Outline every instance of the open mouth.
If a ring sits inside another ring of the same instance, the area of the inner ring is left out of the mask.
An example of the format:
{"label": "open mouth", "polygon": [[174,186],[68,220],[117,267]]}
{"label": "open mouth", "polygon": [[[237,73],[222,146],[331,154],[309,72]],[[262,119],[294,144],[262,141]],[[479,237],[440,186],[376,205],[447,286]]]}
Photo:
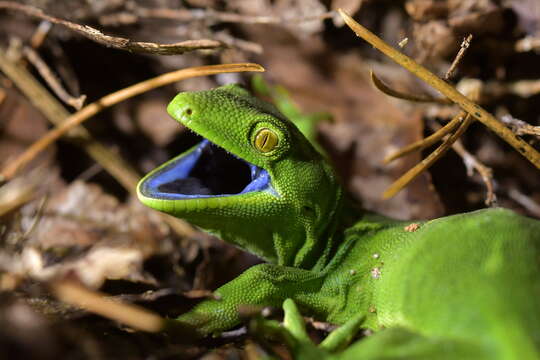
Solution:
{"label": "open mouth", "polygon": [[140,185],[140,190],[143,195],[151,198],[172,199],[207,198],[212,197],[226,196],[270,189],[270,177],[266,170],[237,157],[205,139],[189,152],[172,160],[165,165],[152,172]]}

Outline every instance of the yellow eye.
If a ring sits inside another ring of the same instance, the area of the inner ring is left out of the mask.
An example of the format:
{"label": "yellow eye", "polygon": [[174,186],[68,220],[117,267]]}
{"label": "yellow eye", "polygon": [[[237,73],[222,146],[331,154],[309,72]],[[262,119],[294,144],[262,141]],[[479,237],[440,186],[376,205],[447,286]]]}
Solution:
{"label": "yellow eye", "polygon": [[256,133],[254,144],[257,149],[262,152],[265,153],[269,152],[276,148],[278,144],[278,137],[275,132],[268,128],[262,128]]}

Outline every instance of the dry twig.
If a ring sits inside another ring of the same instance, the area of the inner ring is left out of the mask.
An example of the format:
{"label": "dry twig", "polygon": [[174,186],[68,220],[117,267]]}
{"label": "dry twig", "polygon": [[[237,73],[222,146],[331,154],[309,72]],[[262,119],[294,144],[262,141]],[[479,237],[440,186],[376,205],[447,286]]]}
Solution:
{"label": "dry twig", "polygon": [[401,40],[398,44],[399,47],[401,48],[405,47],[408,43],[409,40],[406,36],[405,38]]}
{"label": "dry twig", "polygon": [[259,64],[241,63],[239,64],[230,64],[205,66],[183,69],[164,74],[128,87],[105,96],[97,101],[86,106],[68,118],[58,127],[50,131],[32,145],[16,159],[8,164],[1,172],[1,176],[6,180],[11,179],[16,173],[39,153],[52,143],[82,122],[100,112],[106,108],[132,97],[155,88],[188,78],[216,74],[220,73],[250,71],[265,71]]}
{"label": "dry twig", "polygon": [[[466,113],[463,112],[456,116],[446,125],[437,129],[433,134],[426,138],[420,140],[405,147],[385,158],[384,161],[386,163],[415,151],[419,151],[446,137],[441,145],[432,153],[428,157],[411,169],[392,184],[383,195],[384,198],[391,197],[403,188],[421,173],[426,170],[444,154],[451,147],[455,149],[463,158],[467,167],[469,176],[472,176],[471,164],[475,165],[485,182],[488,190],[486,204],[490,205],[495,201],[495,197],[491,180],[491,170],[480,163],[458,143],[459,137],[470,123],[467,115],[464,121],[463,118]],[[371,72],[372,81],[380,91],[389,95],[411,101],[443,102],[441,100],[448,102],[448,98],[444,99],[405,94],[394,90],[388,87]],[[446,79],[450,76],[456,68],[470,44],[471,34],[463,43],[461,48],[453,62],[449,70],[446,74]],[[474,100],[478,100],[480,96],[481,87],[479,82],[469,82],[468,92],[473,96]],[[457,127],[458,131],[454,132]]]}
{"label": "dry twig", "polygon": [[[0,68],[28,99],[37,108],[41,111],[48,120],[57,126],[61,126],[70,116],[70,113],[59,103],[57,99],[50,94],[28,71],[23,65],[13,62],[0,47]],[[140,176],[116,153],[110,150],[92,138],[92,137],[84,127],[80,126],[76,126],[68,133],[69,139],[77,143],[129,192],[133,193]],[[175,232],[181,236],[189,237],[193,235],[195,231],[191,226],[182,220],[171,216],[163,215],[163,219]],[[18,58],[17,53],[14,57]]]}
{"label": "dry twig", "polygon": [[[470,178],[474,175],[474,169],[478,172],[486,188],[486,197],[484,203],[488,206],[494,206],[498,200],[494,191],[493,174],[492,169],[481,162],[474,156],[463,146],[462,142],[458,139],[452,146],[452,149],[461,157],[466,168],[467,174]],[[431,121],[431,128],[435,131],[440,131],[441,126]]]}
{"label": "dry twig", "polygon": [[63,26],[73,31],[78,33],[91,40],[106,46],[132,52],[145,53],[161,55],[177,55],[196,50],[209,49],[216,49],[223,48],[224,44],[219,41],[208,39],[188,40],[176,43],[168,44],[164,44],[149,42],[141,42],[135,41],[125,38],[106,35],[99,30],[86,25],[82,25],[48,15],[38,8],[13,2],[5,1],[0,1],[0,8],[22,12],[26,15],[48,21],[55,24]]}
{"label": "dry twig", "polygon": [[19,178],[14,181],[9,183],[4,186],[0,187],[0,217],[28,202],[34,198],[39,184],[40,177],[34,176],[30,176],[26,178]]}
{"label": "dry twig", "polygon": [[146,8],[137,6],[133,3],[132,10],[136,17],[177,20],[187,22],[187,21],[202,20],[212,23],[233,23],[256,24],[284,24],[289,25],[292,23],[301,23],[318,20],[322,20],[330,18],[335,14],[333,11],[323,13],[318,15],[294,18],[290,17],[266,16],[253,16],[242,14],[227,12],[221,12],[210,9],[179,9],[157,8]]}
{"label": "dry twig", "polygon": [[30,40],[30,44],[33,49],[37,49],[38,48],[42,45],[52,26],[51,22],[47,21],[41,21],[40,23],[34,32]]}
{"label": "dry twig", "polygon": [[[494,99],[502,97],[506,95],[515,95],[523,98],[527,98],[536,95],[540,93],[540,80],[536,79],[534,80],[521,80],[506,82],[502,82],[498,80],[488,81],[483,81],[483,91],[482,89],[483,98]],[[461,80],[456,86],[459,89],[461,85],[460,83],[466,81],[475,80],[466,78]]]}
{"label": "dry twig", "polygon": [[450,67],[447,71],[444,77],[444,78],[447,82],[453,75],[457,67],[465,54],[466,51],[469,47],[472,40],[473,36],[474,35],[470,34],[463,41],[459,51],[455,58]]}
{"label": "dry twig", "polygon": [[235,37],[231,35],[224,31],[220,31],[222,32],[218,32],[214,35],[217,40],[221,41],[231,47],[239,49],[243,51],[250,52],[257,54],[263,54],[263,46],[255,42],[249,41]]}
{"label": "dry twig", "polygon": [[[450,147],[456,149],[455,144],[472,121],[468,113],[462,112],[453,118],[445,127],[438,129],[430,136],[408,146],[391,156],[392,159],[406,154],[418,149],[424,148],[443,138],[446,134],[453,133],[445,138],[442,144],[425,159],[403,175],[390,186],[383,195],[384,199],[394,195],[403,188],[421,173],[426,170],[441,157],[447,152]],[[469,82],[466,93],[475,101],[479,98],[482,87],[480,82]],[[496,201],[490,181],[488,186],[488,198],[491,202]],[[482,174],[487,174],[487,170],[482,169]],[[459,126],[457,130],[453,132],[456,126]],[[466,151],[462,146],[460,150]],[[465,120],[461,119],[465,116]],[[491,173],[488,177],[491,178]]]}
{"label": "dry twig", "polygon": [[443,104],[453,104],[450,100],[446,98],[437,98],[427,95],[420,95],[416,94],[414,95],[401,92],[391,88],[375,75],[373,71],[370,71],[371,79],[376,88],[385,94],[389,96],[413,102],[425,102]]}
{"label": "dry twig", "polygon": [[452,86],[444,81],[416,62],[411,58],[398,51],[355,21],[342,10],[338,10],[340,14],[351,29],[358,35],[389,57],[394,61],[427,83],[434,87],[440,92],[462,108],[462,109],[481,122],[514,148],[538,168],[540,169],[540,153],[527,143],[520,138],[516,137],[512,131],[506,127],[491,114],[459,92]]}
{"label": "dry twig", "polygon": [[82,95],[78,97],[74,97],[69,94],[62,86],[55,74],[51,71],[47,65],[41,58],[36,51],[29,47],[24,47],[23,52],[26,57],[38,71],[43,78],[58,97],[67,104],[68,104],[77,110],[80,110],[86,99],[86,95]]}
{"label": "dry twig", "polygon": [[[24,65],[14,62],[0,47],[0,69],[19,89],[36,108],[51,122],[59,127],[71,114],[64,108],[60,102],[45,89],[41,83],[34,78]],[[135,186],[139,177],[120,157],[103,146],[94,140],[88,132],[83,127],[78,127],[71,130],[69,134],[71,140],[75,141],[93,158],[98,162],[121,184],[127,189],[129,189]]]}
{"label": "dry twig", "polygon": [[59,281],[52,284],[51,288],[56,297],[60,300],[88,311],[125,324],[139,330],[150,332],[157,332],[162,330],[164,325],[164,319],[154,313],[135,305],[123,303],[109,299],[104,294],[90,290],[72,282],[64,281]]}
{"label": "dry twig", "polygon": [[514,132],[518,135],[533,135],[540,138],[540,126],[534,126],[529,124],[522,120],[515,118],[508,114],[501,117],[501,121],[509,126],[513,132]]}
{"label": "dry twig", "polygon": [[533,214],[537,217],[540,217],[540,205],[532,199],[520,191],[515,187],[511,187],[508,192],[508,196],[526,209],[532,214]]}
{"label": "dry twig", "polygon": [[387,189],[383,194],[383,198],[387,199],[393,196],[402,189],[424,171],[430,167],[449,150],[451,146],[465,131],[473,121],[468,113],[462,111],[456,116],[463,119],[458,129],[451,135],[436,149],[428,156],[408,171],[392,184]]}
{"label": "dry twig", "polygon": [[411,153],[415,151],[419,151],[432,145],[443,138],[445,136],[454,131],[458,127],[462,120],[459,116],[455,116],[452,120],[432,134],[426,138],[422,139],[407,146],[384,158],[384,163],[388,163],[398,158],[402,157]]}

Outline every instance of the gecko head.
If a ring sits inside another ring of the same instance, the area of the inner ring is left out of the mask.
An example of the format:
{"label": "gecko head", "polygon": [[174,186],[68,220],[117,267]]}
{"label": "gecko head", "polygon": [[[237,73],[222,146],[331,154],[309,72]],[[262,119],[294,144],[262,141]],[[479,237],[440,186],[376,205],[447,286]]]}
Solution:
{"label": "gecko head", "polygon": [[206,91],[180,93],[170,103],[167,110],[171,117],[204,138],[199,144],[155,169],[142,179],[137,188],[139,199],[149,207],[187,220],[218,236],[271,262],[299,266],[310,262],[307,253],[318,246],[306,242],[316,242],[339,201],[341,193],[332,169],[295,126],[272,105],[255,98],[244,89],[234,84]]}

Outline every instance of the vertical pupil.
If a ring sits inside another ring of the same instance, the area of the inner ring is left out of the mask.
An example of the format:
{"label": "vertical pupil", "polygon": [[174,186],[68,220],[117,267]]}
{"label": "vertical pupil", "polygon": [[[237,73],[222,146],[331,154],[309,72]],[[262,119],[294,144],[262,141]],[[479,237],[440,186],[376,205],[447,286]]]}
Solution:
{"label": "vertical pupil", "polygon": [[272,150],[276,147],[278,141],[277,136],[273,131],[267,128],[262,128],[264,129],[259,130],[255,138],[255,145],[257,149],[264,153],[268,152]]}
{"label": "vertical pupil", "polygon": [[262,137],[262,141],[261,148],[264,149],[265,149],[266,145],[268,141],[269,135],[267,131],[263,131]]}

